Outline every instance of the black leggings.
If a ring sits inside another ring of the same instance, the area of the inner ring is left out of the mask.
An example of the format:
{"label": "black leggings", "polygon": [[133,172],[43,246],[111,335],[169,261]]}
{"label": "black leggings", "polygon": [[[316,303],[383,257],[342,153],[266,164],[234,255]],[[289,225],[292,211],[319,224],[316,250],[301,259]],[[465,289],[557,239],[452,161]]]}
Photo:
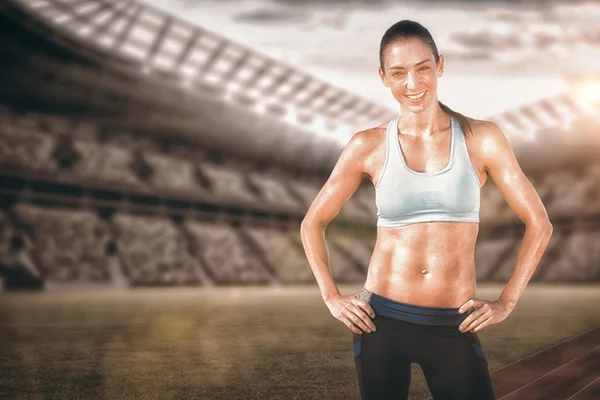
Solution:
{"label": "black leggings", "polygon": [[463,333],[458,330],[458,326],[469,314],[458,314],[458,308],[423,307],[399,302],[376,294],[363,289],[362,298],[369,302],[376,315],[373,320],[377,330],[371,333],[353,334],[354,346],[354,357],[360,390],[362,400],[408,399],[411,376],[411,363],[418,363],[421,367],[434,400],[482,400],[495,399],[487,363],[477,334],[468,332]]}

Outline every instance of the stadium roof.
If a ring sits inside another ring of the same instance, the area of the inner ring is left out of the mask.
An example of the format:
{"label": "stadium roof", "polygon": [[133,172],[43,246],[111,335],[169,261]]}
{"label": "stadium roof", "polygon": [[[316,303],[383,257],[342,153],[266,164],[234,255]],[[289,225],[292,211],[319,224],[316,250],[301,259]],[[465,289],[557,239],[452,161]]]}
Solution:
{"label": "stadium roof", "polygon": [[366,126],[392,117],[391,110],[322,81],[292,67],[271,59],[211,32],[135,1],[95,0],[12,0],[4,5],[2,46],[11,50],[11,60],[4,65],[6,83],[12,82],[10,101],[28,101],[56,112],[75,111],[105,118],[129,116],[130,129],[160,130],[185,133],[205,143],[264,157],[275,155],[275,161],[299,163],[305,168],[326,167],[340,150],[341,143],[318,135],[325,130],[344,132],[345,139],[351,126]]}

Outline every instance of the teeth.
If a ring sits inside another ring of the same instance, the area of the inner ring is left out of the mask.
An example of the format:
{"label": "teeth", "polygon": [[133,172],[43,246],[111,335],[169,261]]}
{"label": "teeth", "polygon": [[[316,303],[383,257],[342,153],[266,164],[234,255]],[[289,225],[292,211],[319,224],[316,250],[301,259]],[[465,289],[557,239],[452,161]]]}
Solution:
{"label": "teeth", "polygon": [[422,98],[424,96],[425,92],[420,93],[422,94],[416,95],[406,95],[406,97],[408,97],[410,99],[414,100]]}

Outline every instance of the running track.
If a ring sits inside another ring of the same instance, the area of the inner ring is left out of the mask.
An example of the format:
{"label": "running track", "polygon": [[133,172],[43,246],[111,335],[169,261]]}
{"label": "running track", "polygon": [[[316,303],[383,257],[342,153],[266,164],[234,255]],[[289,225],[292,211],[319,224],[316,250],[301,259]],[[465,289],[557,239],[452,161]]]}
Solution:
{"label": "running track", "polygon": [[497,400],[600,400],[600,326],[598,326],[495,370],[490,371]]}
{"label": "running track", "polygon": [[497,400],[600,400],[600,325],[517,361],[495,370],[491,374]]}

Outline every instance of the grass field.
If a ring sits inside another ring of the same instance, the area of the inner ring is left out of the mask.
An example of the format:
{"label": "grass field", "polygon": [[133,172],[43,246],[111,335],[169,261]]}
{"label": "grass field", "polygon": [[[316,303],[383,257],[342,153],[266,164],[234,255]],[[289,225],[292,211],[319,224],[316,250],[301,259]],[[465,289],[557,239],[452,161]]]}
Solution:
{"label": "grass field", "polygon": [[[342,323],[333,318],[321,300],[317,286],[306,287],[224,288],[183,288],[78,291],[31,293],[7,293],[0,295],[0,399],[291,399],[360,399],[353,358],[352,334]],[[532,285],[527,289],[513,313],[502,323],[488,327],[479,334],[491,371],[600,324],[600,286]],[[410,400],[427,399],[429,395],[420,367],[414,364]],[[479,285],[478,298],[496,299],[503,285]],[[343,296],[359,293],[361,286],[339,286]]]}

